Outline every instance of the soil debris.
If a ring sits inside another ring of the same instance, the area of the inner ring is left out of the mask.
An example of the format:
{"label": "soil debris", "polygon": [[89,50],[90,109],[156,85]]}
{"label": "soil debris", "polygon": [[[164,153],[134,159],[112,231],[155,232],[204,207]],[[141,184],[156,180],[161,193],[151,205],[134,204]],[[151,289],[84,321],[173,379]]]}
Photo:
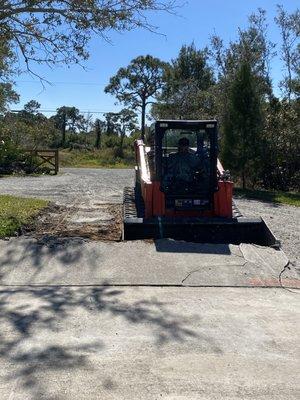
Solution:
{"label": "soil debris", "polygon": [[[41,212],[34,221],[22,229],[22,234],[28,234],[40,240],[44,237],[79,237],[93,240],[110,241],[120,241],[122,236],[122,208],[120,204],[105,204],[98,205],[92,210],[94,214],[97,214],[97,210],[101,215],[106,215],[107,217],[91,223],[87,222],[74,222],[74,217],[79,212],[83,212],[82,208],[74,206],[71,207],[61,206],[51,203],[48,207]],[[91,211],[89,208],[87,212]]]}

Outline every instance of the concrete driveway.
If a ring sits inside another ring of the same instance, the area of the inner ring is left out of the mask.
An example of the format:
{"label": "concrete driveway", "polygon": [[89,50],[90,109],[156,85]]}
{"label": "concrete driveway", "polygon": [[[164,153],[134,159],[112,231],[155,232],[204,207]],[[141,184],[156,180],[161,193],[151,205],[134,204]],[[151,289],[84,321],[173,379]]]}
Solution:
{"label": "concrete driveway", "polygon": [[299,295],[280,289],[202,288],[105,287],[11,287],[1,288],[1,357],[0,390],[2,399],[161,399],[299,399]]}
{"label": "concrete driveway", "polygon": [[[195,244],[173,241],[166,239],[154,242],[101,242],[78,237],[59,237],[48,235],[38,238],[28,235],[0,242],[0,389],[1,399],[45,399],[49,400],[82,399],[263,399],[298,399],[300,394],[299,376],[300,362],[299,330],[300,326],[299,271],[296,264],[288,264],[287,256],[283,252],[246,245],[236,246]],[[6,190],[13,194],[25,195],[32,188],[32,195],[48,198],[72,206],[73,199],[83,205],[90,200],[89,207],[96,203],[119,203],[122,186],[132,179],[132,175],[126,171],[95,170],[91,172],[68,170],[64,176],[7,180]],[[36,190],[36,182],[40,182],[41,191]],[[5,192],[5,179],[0,184]]]}

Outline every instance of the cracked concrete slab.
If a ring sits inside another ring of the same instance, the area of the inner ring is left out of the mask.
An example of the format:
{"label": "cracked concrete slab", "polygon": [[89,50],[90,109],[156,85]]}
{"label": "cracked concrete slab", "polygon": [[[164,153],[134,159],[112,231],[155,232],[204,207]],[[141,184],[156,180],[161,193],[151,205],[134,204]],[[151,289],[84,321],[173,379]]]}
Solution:
{"label": "cracked concrete slab", "polygon": [[279,267],[279,268],[287,264],[290,261],[282,250],[276,251],[269,247],[265,247],[243,243],[238,246],[244,258],[249,262],[258,265],[264,265],[265,268]]}
{"label": "cracked concrete slab", "polygon": [[[0,283],[10,285],[16,284],[89,285],[97,284],[124,285],[158,285],[215,286],[280,286],[279,275],[286,264],[285,254],[272,249],[247,246],[246,258],[243,254],[245,248],[234,245],[222,245],[187,243],[164,239],[153,242],[140,241],[122,242],[101,242],[85,240],[80,238],[49,238],[45,241],[41,241],[28,237],[20,237],[0,242]],[[290,270],[286,270],[282,277],[282,284],[288,283],[289,287],[299,287],[299,276],[296,270],[291,266]]]}

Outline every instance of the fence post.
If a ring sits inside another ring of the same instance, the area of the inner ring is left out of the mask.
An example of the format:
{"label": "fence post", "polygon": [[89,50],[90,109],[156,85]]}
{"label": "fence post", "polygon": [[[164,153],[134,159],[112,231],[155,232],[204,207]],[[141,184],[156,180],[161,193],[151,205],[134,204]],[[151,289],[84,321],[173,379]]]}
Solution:
{"label": "fence post", "polygon": [[59,170],[59,151],[57,148],[55,151],[55,174],[56,176]]}

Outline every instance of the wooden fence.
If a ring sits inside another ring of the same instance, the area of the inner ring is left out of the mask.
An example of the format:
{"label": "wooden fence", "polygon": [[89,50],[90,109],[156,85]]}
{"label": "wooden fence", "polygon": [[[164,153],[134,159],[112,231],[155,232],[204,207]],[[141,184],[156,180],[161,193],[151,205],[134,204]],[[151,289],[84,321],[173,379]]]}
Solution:
{"label": "wooden fence", "polygon": [[50,170],[54,172],[55,176],[58,173],[59,169],[59,150],[57,149],[52,150],[46,149],[38,150],[40,149],[36,149],[34,150],[30,150],[29,153],[33,156],[34,156],[38,158],[38,162],[35,166],[33,172],[37,170],[42,166],[50,168]]}

